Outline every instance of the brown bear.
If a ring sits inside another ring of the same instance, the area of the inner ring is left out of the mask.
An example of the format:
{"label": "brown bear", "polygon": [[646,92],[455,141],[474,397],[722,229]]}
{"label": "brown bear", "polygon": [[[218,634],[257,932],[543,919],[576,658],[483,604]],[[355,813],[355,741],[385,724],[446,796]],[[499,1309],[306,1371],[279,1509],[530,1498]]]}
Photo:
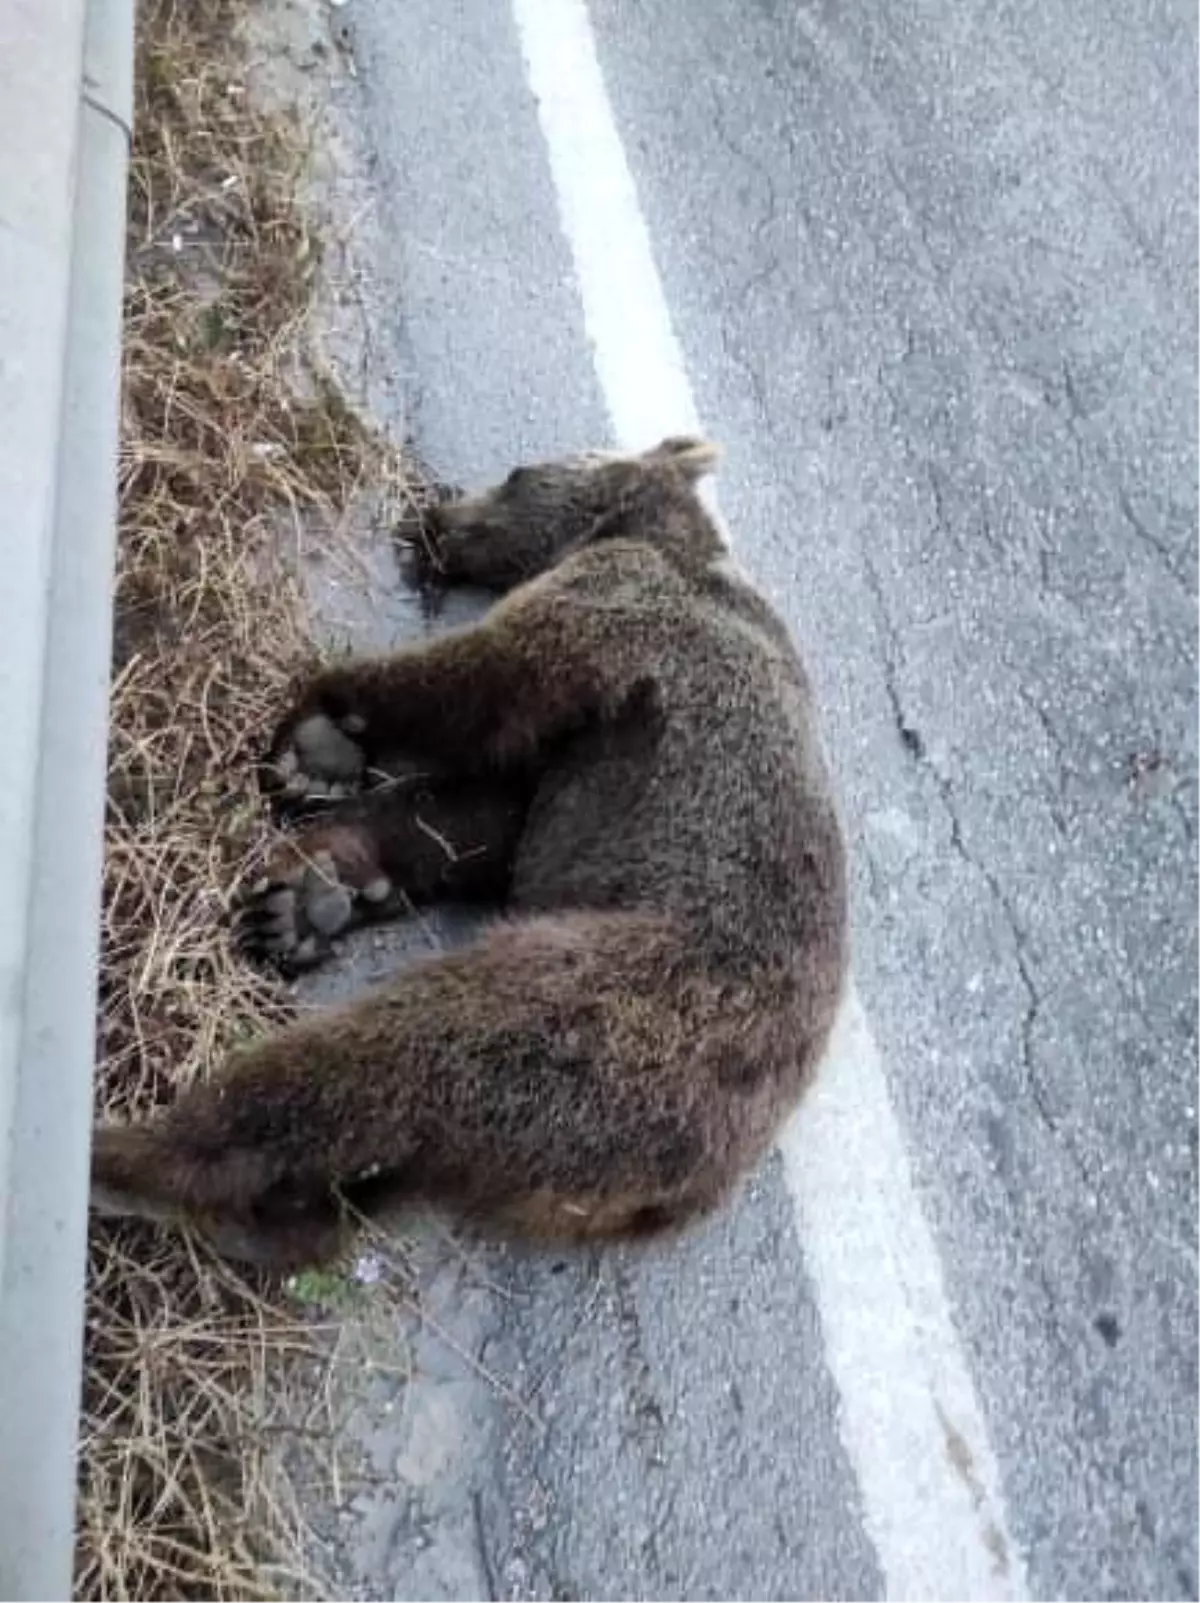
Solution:
{"label": "brown bear", "polygon": [[[677,1226],[713,1207],[761,1155],[808,1082],[830,1032],[848,961],[845,851],[807,678],[782,622],[736,567],[696,488],[717,454],[707,442],[685,437],[638,455],[593,454],[516,470],[496,489],[439,508],[419,560],[446,582],[488,587],[502,595],[480,623],[378,658],[354,659],[318,672],[280,726],[268,763],[284,800],[324,803],[324,814],[281,842],[240,914],[247,948],[288,969],[316,962],[350,925],[448,897],[494,903],[500,916],[474,943],[414,964],[380,989],[242,1050],[155,1121],[94,1132],[93,1203],[103,1211],[197,1221],[230,1253],[284,1265],[322,1258],[339,1246],[346,1217],[407,1203],[429,1204],[500,1230],[557,1238],[636,1237]],[[410,777],[370,788],[400,755]]]}

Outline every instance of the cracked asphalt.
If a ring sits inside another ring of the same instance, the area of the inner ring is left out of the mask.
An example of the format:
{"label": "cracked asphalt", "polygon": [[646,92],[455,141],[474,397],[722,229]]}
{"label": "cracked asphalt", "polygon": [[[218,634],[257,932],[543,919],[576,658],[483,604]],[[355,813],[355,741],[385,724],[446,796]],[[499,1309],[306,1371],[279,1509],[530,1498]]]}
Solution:
{"label": "cracked asphalt", "polygon": [[[810,0],[590,0],[601,64],[701,414],[729,455],[719,493],[743,559],[792,624],[818,684],[853,847],[857,979],[884,1061],[1035,1596],[1178,1599],[1197,1596],[1196,831],[1197,206],[1196,9],[1164,0],[912,0]],[[492,1249],[465,1258],[428,1244],[427,1293],[440,1322],[507,1390],[505,1396],[424,1336],[403,1419],[371,1447],[393,1478],[345,1559],[355,1595],[391,1597],[872,1597],[886,1587],[867,1536],[792,1214],[770,1165],[737,1208],[670,1252],[580,1260]],[[509,8],[470,0],[352,0],[338,26],[356,76],[341,91],[368,148],[382,246],[369,297],[385,403],[447,480],[478,483],[530,456],[604,441],[608,432]],[[400,596],[387,617],[393,638],[426,627]]]}

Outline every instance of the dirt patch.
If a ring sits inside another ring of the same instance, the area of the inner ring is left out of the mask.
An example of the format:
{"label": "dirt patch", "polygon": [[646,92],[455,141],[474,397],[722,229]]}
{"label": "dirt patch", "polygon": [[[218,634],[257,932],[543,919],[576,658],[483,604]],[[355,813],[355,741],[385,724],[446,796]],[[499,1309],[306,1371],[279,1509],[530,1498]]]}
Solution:
{"label": "dirt patch", "polygon": [[[134,145],[130,178],[120,476],[97,1108],[103,1118],[140,1117],[210,1070],[233,1045],[279,1023],[295,1005],[289,994],[239,961],[228,940],[227,893],[253,866],[267,832],[249,763],[294,681],[319,655],[302,576],[308,552],[353,568],[356,529],[387,524],[422,495],[397,449],[359,419],[316,352],[311,319],[322,254],[305,180],[309,151],[299,122],[250,94],[237,0],[146,0],[139,6]],[[339,1416],[348,1403],[339,1371],[350,1345],[358,1366],[381,1298],[406,1295],[402,1260],[382,1249],[345,1272],[280,1286],[232,1272],[196,1241],[96,1222],[90,1244],[76,1575],[77,1596],[103,1598],[236,1598],[323,1592],[319,1549],[301,1509],[340,1500]],[[373,1373],[395,1360],[395,1340],[370,1360]]]}

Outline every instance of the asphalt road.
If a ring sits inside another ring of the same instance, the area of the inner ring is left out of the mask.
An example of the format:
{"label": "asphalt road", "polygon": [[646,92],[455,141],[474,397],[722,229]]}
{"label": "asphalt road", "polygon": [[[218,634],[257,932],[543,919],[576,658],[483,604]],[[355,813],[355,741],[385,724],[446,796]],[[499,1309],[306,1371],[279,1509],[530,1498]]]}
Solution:
{"label": "asphalt road", "polygon": [[[1105,0],[823,0],[590,0],[597,54],[699,415],[728,451],[720,499],[743,560],[789,618],[818,682],[853,848],[857,979],[1000,1477],[1009,1528],[1032,1597],[1171,1598],[1197,1596],[1196,917],[1196,10],[1183,4]],[[375,1445],[395,1476],[391,1495],[364,1508],[350,1563],[358,1595],[387,1597],[770,1598],[902,1596],[873,1528],[871,1446],[846,1442],[858,1376],[827,1363],[821,1280],[776,1159],[734,1209],[676,1248],[579,1260],[500,1250],[460,1256],[430,1240],[427,1293],[441,1324],[522,1402],[511,1402],[429,1334],[403,1408]],[[371,290],[373,357],[399,419],[440,474],[478,483],[529,457],[606,441],[612,432],[547,149],[508,0],[353,0],[335,16],[356,77],[344,87],[370,157],[381,247]],[[399,600],[395,634],[423,627]]]}

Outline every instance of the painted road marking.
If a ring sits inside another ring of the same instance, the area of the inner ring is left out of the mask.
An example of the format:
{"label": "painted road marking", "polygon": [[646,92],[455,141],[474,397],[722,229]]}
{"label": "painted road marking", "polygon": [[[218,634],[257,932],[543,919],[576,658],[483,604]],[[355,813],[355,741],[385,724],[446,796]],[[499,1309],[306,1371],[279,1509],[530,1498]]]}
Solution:
{"label": "painted road marking", "polygon": [[[938,1254],[915,1191],[907,1154],[868,1023],[852,986],[815,1089],[780,1139],[783,1167],[822,1322],[828,1362],[840,1394],[840,1429],[861,1489],[866,1523],[892,1599],[1017,1599],[1026,1595],[1023,1565],[1008,1533],[998,1471],[948,1304]],[[512,0],[526,72],[537,105],[565,235],[570,246],[595,367],[619,445],[645,447],[666,434],[698,430],[699,419],[630,170],[606,92],[584,0]]]}

